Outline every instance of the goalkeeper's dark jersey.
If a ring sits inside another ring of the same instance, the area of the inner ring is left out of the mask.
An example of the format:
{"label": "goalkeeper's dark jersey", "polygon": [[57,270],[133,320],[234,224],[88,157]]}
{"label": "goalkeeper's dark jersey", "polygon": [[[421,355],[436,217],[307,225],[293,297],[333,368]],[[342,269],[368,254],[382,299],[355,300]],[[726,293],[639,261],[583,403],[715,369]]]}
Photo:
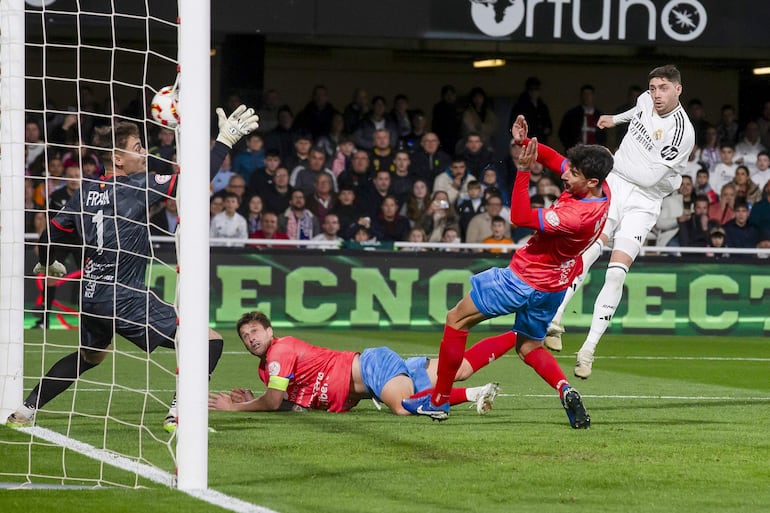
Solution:
{"label": "goalkeeper's dark jersey", "polygon": [[146,269],[152,258],[148,220],[148,207],[176,194],[177,175],[160,175],[153,173],[137,173],[127,176],[111,176],[100,181],[84,181],[81,188],[54,218],[49,229],[50,242],[62,244],[82,244],[84,248],[82,295],[83,302],[114,304],[115,299],[135,297],[147,293],[145,282]]}

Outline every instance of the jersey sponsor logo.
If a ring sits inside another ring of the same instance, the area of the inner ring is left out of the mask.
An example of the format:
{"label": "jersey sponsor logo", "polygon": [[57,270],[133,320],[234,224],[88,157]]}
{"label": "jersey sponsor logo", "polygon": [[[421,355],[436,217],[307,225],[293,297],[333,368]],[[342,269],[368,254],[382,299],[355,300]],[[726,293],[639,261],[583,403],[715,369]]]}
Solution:
{"label": "jersey sponsor logo", "polygon": [[86,206],[101,206],[110,204],[109,191],[104,191],[100,192],[92,190],[89,190],[86,199]]}
{"label": "jersey sponsor logo", "polygon": [[655,141],[659,141],[662,139],[663,131],[662,129],[657,129],[653,134],[653,138]]}
{"label": "jersey sponsor logo", "polygon": [[268,372],[270,376],[275,376],[279,375],[281,367],[279,362],[275,361],[269,363],[268,368]]}
{"label": "jersey sponsor logo", "polygon": [[545,220],[551,225],[555,227],[560,225],[560,221],[558,214],[555,211],[551,210],[547,210],[545,213]]}
{"label": "jersey sponsor logo", "polygon": [[162,185],[169,182],[172,178],[172,175],[162,175],[156,174],[154,177],[155,182],[159,185]]}
{"label": "jersey sponsor logo", "polygon": [[668,145],[661,149],[660,154],[663,159],[669,161],[673,160],[678,157],[679,152],[678,148],[674,146]]}

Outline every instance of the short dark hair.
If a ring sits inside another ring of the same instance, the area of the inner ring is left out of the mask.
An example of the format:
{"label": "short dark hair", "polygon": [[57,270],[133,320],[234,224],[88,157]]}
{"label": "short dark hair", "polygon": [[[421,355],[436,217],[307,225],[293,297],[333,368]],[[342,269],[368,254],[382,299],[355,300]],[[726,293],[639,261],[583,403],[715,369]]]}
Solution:
{"label": "short dark hair", "polygon": [[567,157],[573,166],[582,172],[587,179],[596,178],[600,185],[612,170],[614,163],[614,158],[608,149],[600,145],[578,145],[571,148],[567,151]]}
{"label": "short dark hair", "polygon": [[708,204],[712,203],[711,202],[708,196],[704,194],[701,194],[696,196],[693,202],[693,204],[700,202],[704,202]]}
{"label": "short dark hair", "polygon": [[[648,74],[648,79],[657,78],[666,79],[673,83],[677,83],[681,84],[681,73],[675,65],[671,64],[668,64],[663,66],[657,67]],[[700,101],[695,99],[690,102],[690,105],[695,104],[700,104]]]}
{"label": "short dark hair", "polygon": [[505,220],[502,216],[498,215],[491,217],[491,222],[492,224],[497,223],[504,223],[505,225]]}
{"label": "short dark hair", "polygon": [[749,210],[749,208],[748,204],[745,200],[741,199],[737,199],[734,203],[733,208],[734,211],[736,211],[740,208],[745,208],[743,209]]}
{"label": "short dark hair", "polygon": [[270,319],[263,313],[259,311],[251,311],[243,314],[239,319],[236,324],[236,329],[240,338],[240,329],[245,325],[252,322],[256,322],[260,324],[265,329],[272,327]]}

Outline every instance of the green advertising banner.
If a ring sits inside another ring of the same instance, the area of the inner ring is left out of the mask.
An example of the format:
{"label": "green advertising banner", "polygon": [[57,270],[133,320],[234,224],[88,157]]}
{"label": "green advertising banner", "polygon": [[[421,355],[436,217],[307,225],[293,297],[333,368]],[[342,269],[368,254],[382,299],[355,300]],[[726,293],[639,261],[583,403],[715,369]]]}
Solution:
{"label": "green advertising banner", "polygon": [[[443,324],[446,313],[469,289],[469,276],[490,267],[508,265],[509,256],[472,253],[429,252],[282,250],[278,249],[255,251],[218,248],[212,251],[210,283],[211,323],[215,328],[232,328],[242,312],[257,309],[266,312],[278,327],[356,328],[379,329],[393,327],[436,330]],[[610,327],[611,333],[642,333],[678,335],[719,334],[742,336],[760,336],[770,334],[770,277],[766,260],[752,258],[744,260],[692,260],[681,257],[647,257],[637,260],[627,278],[623,298]],[[567,328],[588,328],[594,301],[604,281],[606,260],[599,260],[591,271],[585,283],[569,304],[564,320]],[[168,301],[174,301],[176,274],[175,265],[154,265],[148,271],[148,282],[158,295]],[[39,309],[41,286],[28,279],[26,302],[29,310]],[[78,302],[72,284],[56,296],[59,303],[74,310]],[[513,325],[513,316],[507,316],[488,321],[490,328],[500,329]],[[173,253],[158,254],[159,261],[174,262]],[[71,326],[77,325],[76,315],[64,316]],[[34,323],[35,314],[28,314],[28,325]]]}

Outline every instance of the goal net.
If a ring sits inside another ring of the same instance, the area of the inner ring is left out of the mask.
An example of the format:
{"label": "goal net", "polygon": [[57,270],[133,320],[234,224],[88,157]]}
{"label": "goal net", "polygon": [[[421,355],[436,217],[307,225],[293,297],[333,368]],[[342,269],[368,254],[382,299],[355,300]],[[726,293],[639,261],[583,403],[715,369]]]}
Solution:
{"label": "goal net", "polygon": [[[179,324],[177,349],[144,350],[116,335],[102,363],[89,370],[36,411],[32,427],[0,428],[0,481],[6,486],[106,486],[141,487],[153,482],[195,489],[206,489],[208,279],[208,250],[208,235],[192,228],[201,224],[196,209],[183,209],[208,198],[209,86],[209,2],[194,2],[195,14],[166,0],[127,0],[119,2],[60,0],[1,0],[0,4],[2,140],[0,303],[0,423],[17,410],[49,372],[52,382],[62,382],[54,368],[59,361],[77,352],[81,333],[81,302],[89,287],[82,279],[85,262],[83,242],[61,242],[56,255],[66,255],[64,276],[32,272],[45,245],[37,244],[39,234],[74,193],[89,183],[106,189],[130,186],[111,181],[112,157],[93,137],[125,121],[138,125],[142,145],[150,151],[146,169],[169,174],[185,167],[185,180],[178,185],[179,218],[188,217],[175,229],[153,219],[176,217],[173,199],[159,200],[146,186],[131,193],[146,207],[145,216],[99,219],[97,215],[82,224],[98,230],[98,250],[113,251],[123,257],[148,262],[143,288],[136,290],[151,306],[155,298],[175,305]],[[150,100],[163,86],[179,84],[180,112],[190,128],[167,131],[150,116]],[[140,251],[134,240],[105,240],[122,223],[141,223],[141,231],[169,237]],[[179,382],[178,408],[188,421],[173,432],[164,431],[164,422]],[[137,328],[153,332],[150,306],[141,320],[113,308],[118,319],[106,321],[134,323]],[[193,260],[175,253],[174,234]]]}

